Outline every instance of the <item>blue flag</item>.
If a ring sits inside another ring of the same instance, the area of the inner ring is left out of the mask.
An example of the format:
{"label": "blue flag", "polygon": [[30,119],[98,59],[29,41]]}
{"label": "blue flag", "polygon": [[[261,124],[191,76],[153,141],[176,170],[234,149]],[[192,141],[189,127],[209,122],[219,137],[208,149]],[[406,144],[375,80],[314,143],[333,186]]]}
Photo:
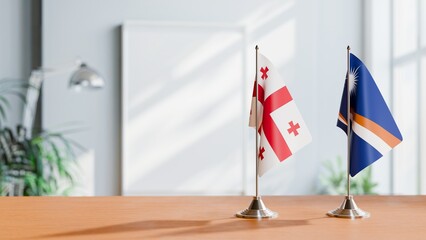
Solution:
{"label": "blue flag", "polygon": [[[359,172],[380,158],[392,149],[402,141],[402,136],[393,118],[391,113],[370,73],[363,63],[354,55],[350,53],[350,69],[349,73],[351,114],[350,131],[351,129],[350,140],[350,175],[354,176]],[[346,81],[342,97],[337,126],[347,133],[347,83]]]}

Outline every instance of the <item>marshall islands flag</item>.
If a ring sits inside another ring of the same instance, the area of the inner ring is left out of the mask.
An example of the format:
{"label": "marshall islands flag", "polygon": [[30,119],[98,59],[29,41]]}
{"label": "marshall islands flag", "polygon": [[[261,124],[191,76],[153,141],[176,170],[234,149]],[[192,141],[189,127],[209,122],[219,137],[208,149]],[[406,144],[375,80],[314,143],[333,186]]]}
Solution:
{"label": "marshall islands flag", "polygon": [[[350,101],[351,119],[350,128],[350,174],[352,177],[365,168],[380,158],[400,143],[403,138],[394,120],[390,111],[370,73],[364,64],[354,55],[350,53],[350,69],[349,73]],[[343,131],[347,132],[347,83],[345,82],[337,124]]]}

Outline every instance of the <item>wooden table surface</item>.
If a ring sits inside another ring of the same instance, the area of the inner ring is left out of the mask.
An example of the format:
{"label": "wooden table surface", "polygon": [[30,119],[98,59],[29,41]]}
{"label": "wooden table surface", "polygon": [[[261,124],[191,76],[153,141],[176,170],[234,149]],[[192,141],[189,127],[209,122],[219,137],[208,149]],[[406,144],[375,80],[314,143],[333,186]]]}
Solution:
{"label": "wooden table surface", "polygon": [[159,239],[316,239],[381,239],[426,239],[426,196],[356,196],[355,199],[359,207],[371,213],[371,218],[352,220],[326,217],[326,212],[339,206],[344,197],[340,196],[267,196],[262,198],[269,208],[279,213],[279,218],[268,220],[252,220],[235,218],[234,213],[248,207],[252,197],[186,197],[4,197],[0,198],[0,239]]}

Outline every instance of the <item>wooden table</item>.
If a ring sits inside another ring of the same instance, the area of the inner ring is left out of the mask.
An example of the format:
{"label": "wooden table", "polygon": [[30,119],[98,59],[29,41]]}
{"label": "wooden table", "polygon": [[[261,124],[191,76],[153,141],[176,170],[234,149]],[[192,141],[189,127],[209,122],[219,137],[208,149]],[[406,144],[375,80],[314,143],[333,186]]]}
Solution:
{"label": "wooden table", "polygon": [[0,239],[145,239],[290,239],[381,239],[426,239],[426,196],[355,196],[358,206],[371,213],[371,218],[354,220],[326,217],[326,212],[339,206],[344,197],[341,196],[276,196],[262,198],[269,208],[279,213],[279,218],[268,220],[251,220],[235,218],[234,214],[238,211],[246,208],[251,201],[251,197],[58,197],[0,197]]}

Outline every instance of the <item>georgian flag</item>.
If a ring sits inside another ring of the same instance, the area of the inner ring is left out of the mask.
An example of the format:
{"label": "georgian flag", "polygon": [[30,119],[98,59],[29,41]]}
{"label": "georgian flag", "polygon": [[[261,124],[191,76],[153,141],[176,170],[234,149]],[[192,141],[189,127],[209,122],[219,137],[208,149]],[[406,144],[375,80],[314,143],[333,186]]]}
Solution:
{"label": "georgian flag", "polygon": [[257,114],[258,124],[257,128],[260,135],[260,141],[258,154],[259,172],[259,176],[261,176],[274,166],[290,157],[297,151],[310,142],[312,138],[308,129],[287,87],[275,68],[267,58],[259,53],[258,62],[257,77],[254,88],[250,117],[249,126],[255,127],[256,123],[255,111],[256,105],[256,82],[258,83],[258,95]]}
{"label": "georgian flag", "polygon": [[[350,162],[350,174],[352,177],[365,168],[370,165],[399,144],[403,138],[388,107],[381,94],[379,89],[370,73],[362,61],[352,54],[350,54],[350,66],[349,77],[350,83],[350,108],[351,112],[350,117]],[[347,133],[347,77],[342,96],[338,119],[337,126]]]}

